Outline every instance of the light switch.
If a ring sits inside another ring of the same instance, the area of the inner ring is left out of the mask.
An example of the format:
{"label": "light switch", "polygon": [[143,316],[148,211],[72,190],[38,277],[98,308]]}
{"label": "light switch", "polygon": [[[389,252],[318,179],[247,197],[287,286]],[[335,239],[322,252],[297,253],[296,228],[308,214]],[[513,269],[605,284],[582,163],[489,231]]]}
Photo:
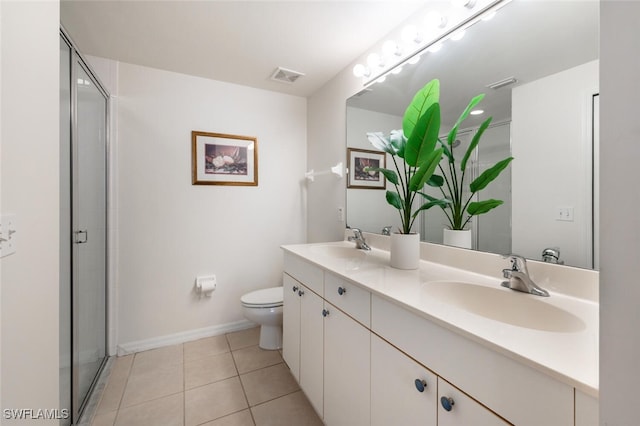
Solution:
{"label": "light switch", "polygon": [[15,215],[13,214],[9,214],[0,216],[0,257],[4,257],[16,252],[16,233],[17,231]]}

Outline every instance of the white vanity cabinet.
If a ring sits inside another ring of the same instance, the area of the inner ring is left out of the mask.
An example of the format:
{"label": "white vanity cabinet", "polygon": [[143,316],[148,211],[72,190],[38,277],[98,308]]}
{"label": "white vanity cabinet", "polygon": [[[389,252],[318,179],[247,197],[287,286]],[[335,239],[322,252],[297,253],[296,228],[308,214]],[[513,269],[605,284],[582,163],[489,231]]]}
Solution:
{"label": "white vanity cabinet", "polygon": [[373,333],[371,339],[371,426],[406,425],[418,424],[426,426],[437,426],[437,403],[438,389],[437,376],[391,345]]}
{"label": "white vanity cabinet", "polygon": [[324,325],[325,334],[324,349],[324,420],[326,425],[333,426],[370,426],[370,331],[331,304],[325,301],[325,311],[326,315]]}
{"label": "white vanity cabinet", "polygon": [[471,398],[441,378],[438,378],[438,426],[507,426],[511,424],[505,421]]}

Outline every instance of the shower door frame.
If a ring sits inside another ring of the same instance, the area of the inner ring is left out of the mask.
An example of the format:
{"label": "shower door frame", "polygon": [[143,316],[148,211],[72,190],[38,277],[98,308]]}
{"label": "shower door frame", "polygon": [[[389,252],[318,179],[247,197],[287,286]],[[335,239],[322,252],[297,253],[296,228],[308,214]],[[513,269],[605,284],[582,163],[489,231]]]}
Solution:
{"label": "shower door frame", "polygon": [[[110,95],[64,28],[60,25],[60,35],[70,48],[71,109],[70,170],[71,179],[69,188],[71,197],[71,233],[69,240],[71,247],[71,313],[71,330],[69,330],[71,338],[71,386],[69,390],[71,398],[70,416],[72,425],[78,423],[109,357],[109,315],[110,303],[109,299],[110,267],[109,251],[110,243],[109,235],[110,223],[109,215],[110,167]],[[104,190],[105,214],[104,281],[105,285],[104,292],[104,339],[104,356],[93,378],[86,395],[79,395],[79,364],[78,360],[79,346],[79,329],[77,325],[77,320],[79,309],[77,297],[79,290],[77,245],[73,237],[76,231],[74,218],[79,210],[77,177],[78,169],[77,159],[79,138],[78,133],[77,111],[78,95],[78,75],[77,66],[80,66],[98,90],[105,100],[105,139],[104,154],[105,186]]]}

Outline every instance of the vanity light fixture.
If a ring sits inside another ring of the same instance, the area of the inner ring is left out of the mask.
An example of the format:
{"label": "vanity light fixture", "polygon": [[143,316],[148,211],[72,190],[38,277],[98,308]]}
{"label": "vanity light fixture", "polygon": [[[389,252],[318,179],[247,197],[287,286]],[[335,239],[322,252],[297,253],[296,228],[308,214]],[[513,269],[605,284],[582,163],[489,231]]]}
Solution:
{"label": "vanity light fixture", "polygon": [[403,52],[402,53],[402,48],[396,42],[392,40],[388,40],[383,44],[382,49],[384,55],[387,56],[401,56]]}
{"label": "vanity light fixture", "polygon": [[465,7],[470,9],[474,7],[475,5],[475,0],[451,0],[451,2],[454,6],[459,7]]}
{"label": "vanity light fixture", "polygon": [[367,64],[371,69],[380,68],[384,66],[384,62],[382,57],[378,54],[374,52],[374,53],[369,54],[367,58]]}
{"label": "vanity light fixture", "polygon": [[425,16],[424,21],[425,26],[430,29],[433,28],[444,28],[448,22],[447,17],[436,11],[431,11]]}
{"label": "vanity light fixture", "polygon": [[414,43],[415,44],[420,44],[423,40],[423,36],[415,25],[408,25],[403,29],[401,37],[402,37],[402,40],[408,44]]}

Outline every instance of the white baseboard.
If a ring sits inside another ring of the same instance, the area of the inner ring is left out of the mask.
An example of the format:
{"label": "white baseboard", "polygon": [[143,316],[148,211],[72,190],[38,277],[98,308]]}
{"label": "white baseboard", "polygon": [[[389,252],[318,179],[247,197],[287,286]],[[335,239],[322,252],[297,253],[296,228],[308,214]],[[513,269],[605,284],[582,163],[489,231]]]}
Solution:
{"label": "white baseboard", "polygon": [[242,330],[257,326],[258,325],[245,319],[236,322],[219,325],[168,335],[137,341],[120,344],[117,348],[117,355],[122,356],[143,351],[182,343],[204,338]]}

